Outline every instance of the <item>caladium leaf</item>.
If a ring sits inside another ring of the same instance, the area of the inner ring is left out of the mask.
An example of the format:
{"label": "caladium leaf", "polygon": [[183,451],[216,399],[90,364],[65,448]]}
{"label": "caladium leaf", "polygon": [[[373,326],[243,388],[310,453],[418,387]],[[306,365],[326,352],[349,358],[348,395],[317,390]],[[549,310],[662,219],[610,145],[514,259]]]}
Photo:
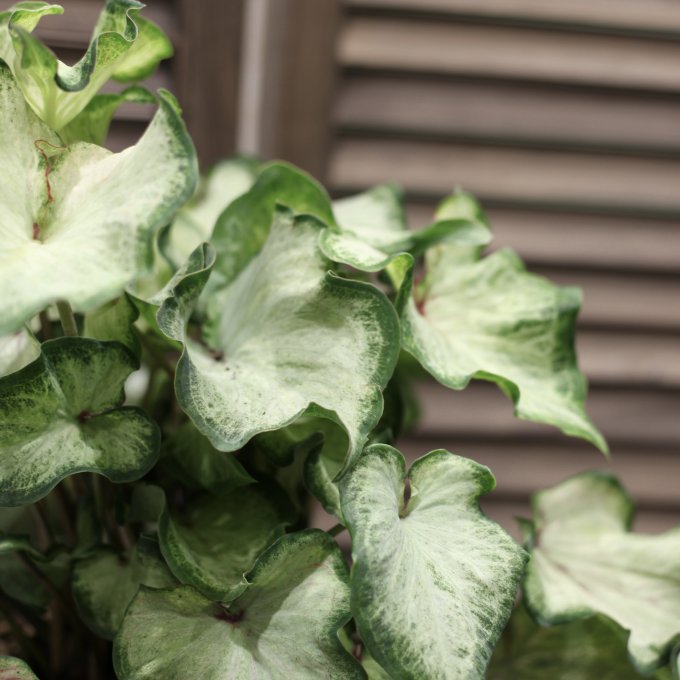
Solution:
{"label": "caladium leaf", "polygon": [[174,574],[183,583],[191,585],[213,600],[231,601],[245,590],[247,583],[244,574],[252,568],[257,557],[278,538],[283,535],[285,527],[293,521],[294,514],[281,491],[269,485],[258,484],[233,490],[220,496],[207,496],[193,500],[183,512],[165,508],[159,521],[159,538],[162,552]]}
{"label": "caladium leaf", "polygon": [[601,680],[635,680],[642,677],[631,664],[626,654],[625,635],[616,625],[602,617],[593,617],[547,628],[536,625],[521,606],[515,612],[494,653],[486,676],[488,680],[544,680],[551,678],[562,680],[583,680],[593,678]]}
{"label": "caladium leaf", "polygon": [[146,473],[156,461],[159,447],[158,427],[136,407],[121,406],[124,400],[123,385],[126,377],[137,367],[135,358],[121,345],[80,338],[61,338],[43,343],[40,357],[19,371],[0,379],[0,505],[19,505],[32,502],[44,496],[64,477],[82,471],[97,472],[116,482],[132,481]]}
{"label": "caladium leaf", "polygon": [[5,656],[0,656],[0,680],[39,680],[27,663],[22,660],[15,657]]}
{"label": "caladium leaf", "polygon": [[260,557],[248,577],[250,586],[239,598],[225,605],[210,601],[188,586],[173,590],[155,591],[142,588],[130,606],[114,645],[114,666],[120,680],[137,680],[152,679],[177,680],[194,677],[204,680],[230,680],[234,678],[278,678],[350,680],[366,677],[354,658],[344,650],[336,633],[349,619],[349,592],[346,567],[339,549],[330,536],[318,530],[308,530],[282,537]]}
{"label": "caladium leaf", "polygon": [[68,144],[78,141],[86,142],[104,146],[112,119],[120,105],[124,103],[147,104],[155,104],[156,99],[149,91],[142,87],[134,86],[126,89],[119,93],[96,94],[83,110],[60,131],[60,135],[63,141]]}
{"label": "caladium leaf", "polygon": [[193,190],[197,172],[195,154],[173,98],[167,93],[159,93],[159,110],[138,144],[116,155],[96,146],[80,143],[63,147],[60,139],[40,122],[28,108],[8,69],[0,65],[0,155],[3,160],[0,188],[0,288],[3,306],[0,334],[16,330],[25,321],[56,300],[67,299],[79,310],[90,310],[122,293],[124,286],[145,272],[151,264],[151,242],[156,229],[166,223]]}
{"label": "caladium leaf", "polygon": [[328,263],[316,247],[322,223],[310,216],[293,217],[290,211],[281,207],[277,211],[266,245],[232,284],[212,295],[207,306],[207,320],[204,326],[204,346],[186,336],[184,325],[196,286],[187,295],[179,291],[166,299],[158,313],[159,326],[170,337],[186,343],[176,371],[176,391],[180,405],[218,450],[236,451],[257,433],[284,427],[304,413],[332,418],[342,425],[349,435],[350,445],[346,466],[359,452],[382,411],[382,390],[392,372],[398,356],[399,325],[393,308],[384,295],[371,285],[342,279],[326,272]]}
{"label": "caladium leaf", "polygon": [[452,241],[468,246],[486,245],[492,237],[485,222],[476,215],[440,215],[436,222],[418,231],[409,231],[403,206],[401,191],[393,185],[379,185],[363,193],[335,201],[332,207],[337,220],[321,236],[320,244],[325,254],[334,261],[348,264],[362,271],[377,271],[386,267],[398,253],[410,252],[417,256],[432,245],[441,241]]}
{"label": "caladium leaf", "polygon": [[166,441],[166,455],[162,461],[173,470],[178,478],[187,486],[206,490],[214,494],[223,494],[239,487],[246,486],[255,482],[253,478],[245,469],[234,454],[222,452],[214,448],[208,439],[199,432],[191,422],[186,422]]}
{"label": "caladium leaf", "polygon": [[368,446],[351,471],[339,482],[344,519],[352,537],[351,607],[361,639],[380,665],[394,678],[483,678],[487,662],[511,612],[518,583],[527,555],[500,527],[480,513],[478,497],[494,488],[495,481],[488,469],[472,461],[438,449],[415,461],[409,472],[411,497],[404,502],[406,471],[403,455],[388,445]]}
{"label": "caladium leaf", "polygon": [[534,515],[533,525],[524,525],[530,532],[531,558],[525,578],[525,596],[528,608],[539,621],[547,625],[589,616],[597,613],[605,615],[630,632],[627,649],[640,671],[649,672],[664,662],[674,638],[680,634],[680,529],[657,535],[636,534],[629,531],[633,508],[630,499],[614,477],[606,473],[585,473],[574,477],[549,490],[538,493],[533,499]]}
{"label": "caladium leaf", "polygon": [[30,331],[24,328],[18,331],[0,337],[0,377],[4,376],[19,370],[38,357],[40,353],[40,344]]}
{"label": "caladium leaf", "polygon": [[133,325],[139,315],[138,310],[126,295],[122,295],[87,314],[84,321],[83,335],[97,340],[116,341],[126,346],[138,356],[141,354],[141,344]]}
{"label": "caladium leaf", "polygon": [[31,33],[44,15],[62,13],[62,7],[41,2],[19,3],[0,15],[0,57],[12,70],[26,100],[33,110],[51,129],[59,131],[75,118],[88,104],[107,80],[112,77],[123,82],[142,80],[154,70],[160,60],[170,57],[173,52],[171,43],[158,26],[138,15],[143,5],[135,0],[108,0],[95,27],[90,45],[81,59],[73,66],[67,65],[57,59],[53,52]]}
{"label": "caladium leaf", "polygon": [[264,245],[268,238],[277,202],[282,203],[296,213],[313,215],[327,225],[334,222],[330,201],[323,187],[303,171],[280,161],[265,165],[251,189],[230,204],[220,216],[215,226],[211,242],[217,253],[216,271],[220,284],[229,284]]}
{"label": "caladium leaf", "polygon": [[180,209],[171,225],[160,234],[160,248],[163,253],[175,267],[180,267],[200,244],[209,240],[219,216],[235,199],[250,189],[257,176],[257,162],[244,156],[218,162],[206,176],[202,178],[193,197]]}
{"label": "caladium leaf", "polygon": [[[403,345],[439,382],[453,389],[464,389],[473,378],[494,381],[514,402],[516,415],[520,418],[556,426],[567,434],[584,438],[606,452],[606,442],[585,413],[586,381],[578,369],[574,343],[575,322],[580,305],[580,293],[577,289],[557,287],[545,279],[528,273],[517,256],[510,251],[502,250],[480,260],[479,248],[442,243],[427,252],[425,277],[414,289],[412,257],[402,255],[391,263],[389,272],[399,292],[397,303],[401,318]],[[444,205],[451,209],[451,199]]]}
{"label": "caladium leaf", "polygon": [[142,585],[155,588],[166,588],[174,586],[178,583],[166,565],[160,552],[156,540],[148,536],[142,535],[129,555],[121,555],[109,548],[101,548],[93,555],[76,563],[73,570],[71,585],[73,595],[82,619],[95,633],[107,639],[113,639],[123,619],[127,607]]}

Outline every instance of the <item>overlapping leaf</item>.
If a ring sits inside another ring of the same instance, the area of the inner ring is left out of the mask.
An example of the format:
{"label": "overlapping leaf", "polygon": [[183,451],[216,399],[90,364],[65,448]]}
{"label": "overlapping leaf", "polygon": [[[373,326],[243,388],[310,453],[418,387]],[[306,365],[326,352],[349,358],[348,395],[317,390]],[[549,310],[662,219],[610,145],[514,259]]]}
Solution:
{"label": "overlapping leaf", "polygon": [[172,55],[172,46],[168,39],[156,25],[138,14],[143,4],[134,0],[108,0],[95,27],[90,45],[81,59],[71,67],[57,59],[53,52],[31,34],[43,16],[63,13],[61,6],[38,2],[21,2],[0,14],[0,59],[4,60],[12,70],[26,100],[34,111],[51,129],[59,131],[75,118],[85,108],[105,82],[111,78],[126,82],[142,80],[154,70],[159,61]]}
{"label": "overlapping leaf", "polygon": [[0,337],[0,377],[7,375],[24,367],[36,358],[40,352],[40,344],[27,329],[23,329]]}
{"label": "overlapping leaf", "polygon": [[159,438],[158,428],[137,408],[124,406],[123,382],[136,367],[136,360],[122,345],[78,338],[63,338],[43,343],[40,357],[24,368],[0,380],[0,505],[18,505],[32,502],[44,496],[65,476],[82,471],[98,472],[117,482],[130,481],[141,477],[154,463],[158,454]]}
{"label": "overlapping leaf", "polygon": [[197,172],[195,154],[174,101],[168,93],[159,93],[159,110],[138,144],[116,155],[96,146],[80,143],[64,148],[60,139],[40,122],[27,106],[8,69],[0,65],[0,156],[3,160],[0,185],[0,286],[3,314],[0,323],[0,334],[16,330],[25,321],[54,301],[65,298],[80,310],[89,310],[120,294],[126,284],[149,269],[151,254],[151,240],[157,228],[166,223],[193,190]]}
{"label": "overlapping leaf", "polygon": [[487,662],[511,612],[518,581],[522,573],[526,555],[500,527],[480,513],[478,496],[492,489],[495,481],[487,468],[442,450],[434,451],[415,462],[410,471],[411,498],[404,502],[405,464],[401,453],[387,445],[374,445],[367,448],[350,472],[339,482],[343,515],[352,537],[351,607],[362,639],[379,664],[395,679],[483,678]]}
{"label": "overlapping leaf", "polygon": [[155,588],[165,588],[174,586],[177,582],[163,560],[155,540],[143,534],[129,555],[121,555],[109,548],[101,548],[91,556],[76,563],[72,577],[72,592],[82,618],[93,631],[104,638],[113,639],[122,621],[127,607],[142,585]]}
{"label": "overlapping leaf", "polygon": [[232,490],[225,494],[194,499],[183,512],[164,508],[159,525],[159,539],[163,554],[173,572],[181,582],[193,586],[213,600],[231,601],[243,592],[247,585],[244,574],[252,568],[258,556],[284,533],[284,529],[293,520],[293,513],[281,491],[268,485],[256,484]]}
{"label": "overlapping leaf", "polygon": [[158,320],[165,334],[186,344],[177,368],[176,387],[179,403],[216,448],[226,451],[237,450],[257,433],[284,427],[304,413],[334,418],[346,429],[350,440],[350,455],[345,464],[358,454],[382,410],[382,392],[397,359],[399,330],[395,312],[385,296],[371,285],[342,279],[326,272],[328,263],[316,247],[322,224],[310,216],[293,217],[289,210],[279,208],[266,244],[231,284],[210,296],[202,345],[187,337],[183,327],[193,298],[176,288],[159,309]]}
{"label": "overlapping leaf", "polygon": [[680,529],[657,535],[629,533],[632,508],[631,501],[615,479],[603,472],[577,475],[550,490],[539,493],[534,500],[534,521],[531,530],[532,556],[526,573],[525,596],[530,610],[544,624],[553,624],[599,613],[608,617],[630,632],[628,650],[636,665],[645,673],[664,663],[674,639],[680,632]]}
{"label": "overlapping leaf", "polygon": [[399,189],[391,185],[380,185],[360,194],[333,202],[333,210],[337,222],[321,235],[321,246],[325,254],[334,261],[348,264],[362,271],[377,271],[386,267],[398,253],[409,252],[418,255],[430,246],[441,241],[451,241],[468,246],[486,245],[490,240],[490,233],[484,221],[474,214],[443,216],[432,224],[417,231],[409,231]]}
{"label": "overlapping leaf", "polygon": [[346,680],[365,678],[363,671],[354,658],[343,649],[336,633],[350,617],[346,566],[335,542],[325,533],[316,529],[283,536],[261,557],[248,575],[249,588],[233,602],[219,604],[208,600],[190,587],[157,591],[142,588],[130,607],[114,644],[114,663],[119,680],[138,680],[151,679],[177,680],[194,677],[204,680],[230,680],[234,678],[293,678],[297,680]]}
{"label": "overlapping leaf", "polygon": [[[403,345],[439,382],[454,389],[464,389],[472,378],[494,381],[513,400],[517,417],[559,427],[566,434],[582,437],[606,452],[606,442],[585,414],[586,380],[578,369],[574,345],[574,326],[580,303],[580,293],[576,289],[558,287],[540,277],[528,273],[515,253],[503,250],[481,259],[480,247],[443,243],[427,252],[425,278],[414,288],[412,258],[405,254],[391,263],[389,272],[400,291],[397,304],[401,314]],[[448,198],[440,212],[442,217],[470,213],[469,196]]]}

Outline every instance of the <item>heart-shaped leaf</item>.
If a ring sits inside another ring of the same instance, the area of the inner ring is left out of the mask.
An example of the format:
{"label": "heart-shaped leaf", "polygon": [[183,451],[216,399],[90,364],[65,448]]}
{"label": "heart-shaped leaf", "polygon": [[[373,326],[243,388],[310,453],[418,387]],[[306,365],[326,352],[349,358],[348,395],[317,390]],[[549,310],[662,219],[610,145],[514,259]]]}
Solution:
{"label": "heart-shaped leaf", "polygon": [[62,338],[44,343],[40,357],[24,368],[0,380],[0,505],[19,505],[32,502],[44,496],[64,477],[82,471],[97,472],[116,482],[133,481],[146,473],[156,461],[159,447],[158,427],[136,407],[122,406],[124,399],[123,384],[128,375],[137,368],[135,358],[121,345],[80,338]]}
{"label": "heart-shaped leaf", "polygon": [[[494,381],[513,400],[518,418],[554,425],[567,434],[584,438],[606,452],[606,442],[585,414],[586,380],[578,369],[574,343],[574,327],[580,304],[580,292],[573,288],[561,288],[540,277],[528,273],[517,256],[510,251],[502,250],[482,259],[480,246],[441,243],[427,252],[425,278],[414,288],[412,258],[404,254],[391,263],[389,272],[399,292],[397,304],[402,322],[403,345],[439,382],[453,389],[464,389],[473,378]],[[442,217],[470,213],[470,196],[462,195],[447,199],[438,215]]]}
{"label": "heart-shaped leaf", "polygon": [[155,588],[166,588],[174,586],[177,582],[167,567],[159,550],[155,539],[142,535],[129,555],[121,555],[108,548],[101,548],[93,555],[76,563],[73,572],[71,585],[73,595],[83,620],[97,634],[107,639],[113,639],[122,621],[128,605],[142,585]]}
{"label": "heart-shaped leaf", "polygon": [[257,484],[236,489],[220,496],[207,496],[192,500],[184,512],[164,508],[159,524],[159,538],[162,552],[174,574],[183,583],[194,586],[212,600],[231,601],[248,587],[244,574],[252,568],[258,556],[284,533],[284,528],[293,521],[293,512],[280,490],[268,485]]}
{"label": "heart-shaped leaf", "polygon": [[518,583],[527,555],[500,527],[480,513],[478,497],[494,488],[495,481],[488,469],[472,461],[438,449],[415,461],[409,473],[411,497],[405,502],[406,469],[403,455],[388,445],[368,446],[353,468],[339,483],[344,519],[352,537],[351,607],[361,638],[377,662],[395,679],[483,678],[487,663],[511,612]]}
{"label": "heart-shaped leaf", "polygon": [[69,66],[58,60],[52,51],[31,34],[43,16],[63,13],[62,7],[41,2],[19,3],[0,15],[0,58],[11,68],[27,102],[39,117],[53,130],[61,130],[84,109],[107,80],[112,77],[123,82],[142,80],[154,70],[160,60],[170,57],[173,52],[171,43],[158,26],[138,15],[143,5],[135,0],[108,0],[97,22],[87,51],[75,65]]}
{"label": "heart-shaped leaf", "polygon": [[382,412],[382,390],[393,370],[399,351],[399,325],[393,309],[386,297],[373,286],[340,278],[326,272],[328,263],[317,247],[319,232],[325,226],[309,215],[294,218],[290,210],[279,208],[265,246],[229,286],[213,294],[209,301],[202,345],[186,336],[184,326],[199,286],[192,286],[186,294],[176,288],[164,301],[157,315],[160,327],[168,336],[186,344],[176,370],[176,390],[180,404],[201,431],[208,436],[215,447],[226,452],[239,449],[257,433],[282,428],[304,413],[329,417],[340,423],[349,434],[350,450],[346,465],[357,455]]}
{"label": "heart-shaped leaf", "polygon": [[192,192],[197,174],[195,152],[180,117],[176,103],[168,93],[159,92],[159,109],[142,138],[135,146],[116,155],[95,145],[79,143],[64,147],[60,138],[43,124],[27,106],[8,69],[0,64],[0,155],[3,160],[0,185],[0,287],[3,312],[0,322],[0,334],[16,330],[27,320],[54,301],[66,299],[79,310],[90,310],[122,293],[125,286],[148,270],[151,264],[152,240],[157,229],[168,222],[176,210]]}
{"label": "heart-shaped leaf", "polygon": [[282,537],[260,557],[248,577],[250,586],[239,598],[225,605],[210,601],[188,586],[172,590],[155,591],[143,588],[130,606],[114,644],[114,663],[119,680],[182,680],[193,677],[203,680],[230,680],[236,678],[292,678],[299,680],[348,680],[365,678],[363,671],[354,658],[343,649],[336,633],[350,617],[346,566],[335,542],[326,534],[318,530],[308,530]]}
{"label": "heart-shaped leaf", "polygon": [[529,609],[539,621],[547,625],[585,617],[598,613],[608,617],[630,632],[628,643],[629,654],[642,672],[647,673],[665,662],[674,639],[680,632],[680,529],[657,535],[631,533],[629,529],[633,508],[630,499],[615,478],[605,473],[584,473],[534,496],[534,523],[524,525],[530,534],[531,556],[525,579],[525,597]]}

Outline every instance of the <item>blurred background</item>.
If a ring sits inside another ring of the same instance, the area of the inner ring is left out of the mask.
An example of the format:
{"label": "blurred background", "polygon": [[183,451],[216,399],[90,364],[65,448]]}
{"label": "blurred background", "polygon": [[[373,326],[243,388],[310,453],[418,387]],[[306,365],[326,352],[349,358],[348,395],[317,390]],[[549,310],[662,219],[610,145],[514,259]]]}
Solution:
{"label": "blurred background", "polygon": [[[611,443],[611,464],[591,446],[546,427],[514,420],[511,405],[495,386],[479,382],[456,394],[427,379],[418,384],[424,415],[418,429],[401,443],[409,457],[442,447],[491,466],[499,487],[484,503],[488,513],[514,531],[514,514],[527,515],[529,493],[585,468],[608,468],[619,474],[639,505],[637,529],[656,532],[678,523],[680,506],[680,4],[675,0],[149,0],[145,14],[162,26],[175,42],[176,54],[150,81],[150,87],[166,86],[178,96],[205,170],[219,158],[239,152],[286,159],[310,171],[338,197],[384,181],[398,181],[405,189],[412,227],[427,224],[438,200],[458,185],[478,195],[490,215],[497,246],[513,246],[533,271],[585,291],[578,338],[581,365],[590,380],[589,413]],[[76,61],[84,49],[101,6],[100,0],[61,0],[67,16],[45,18],[39,32],[65,61]],[[151,113],[124,107],[111,131],[110,146],[121,148],[137,141]]]}

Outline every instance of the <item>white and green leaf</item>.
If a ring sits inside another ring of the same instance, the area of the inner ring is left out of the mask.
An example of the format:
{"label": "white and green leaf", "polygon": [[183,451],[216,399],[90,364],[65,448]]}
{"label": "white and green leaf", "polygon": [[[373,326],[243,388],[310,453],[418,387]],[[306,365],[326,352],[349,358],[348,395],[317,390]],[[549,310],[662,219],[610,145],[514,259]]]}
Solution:
{"label": "white and green leaf", "polygon": [[127,376],[137,367],[135,358],[121,345],[80,338],[62,338],[44,343],[40,357],[19,371],[0,379],[0,505],[14,506],[33,502],[46,495],[61,479],[76,472],[89,471],[105,475],[114,482],[125,482],[137,479],[147,472],[156,461],[159,447],[158,427],[136,407],[123,406],[124,397],[123,384]]}
{"label": "white and green leaf", "polygon": [[674,640],[680,632],[680,530],[676,529],[657,535],[631,533],[629,529],[633,510],[630,499],[615,478],[605,473],[584,473],[534,496],[534,520],[531,529],[531,558],[525,578],[525,598],[530,611],[545,626],[599,614],[607,616],[629,632],[628,651],[640,671],[647,673],[665,663]]}
{"label": "white and green leaf", "polygon": [[171,43],[159,27],[138,14],[143,5],[135,0],[107,0],[96,25],[88,49],[80,60],[72,66],[61,62],[50,49],[32,34],[42,16],[64,12],[60,6],[40,2],[20,3],[0,14],[0,58],[10,67],[26,100],[35,113],[53,130],[60,131],[82,112],[110,77],[125,82],[142,80],[154,70],[160,60],[170,57],[173,52]]}
{"label": "white and green leaf", "polygon": [[415,461],[409,473],[411,497],[404,501],[406,470],[402,454],[386,444],[367,447],[353,468],[339,483],[344,519],[352,537],[351,608],[363,643],[389,676],[398,679],[427,680],[431,678],[482,679],[489,659],[511,612],[518,584],[527,555],[499,526],[480,513],[479,497],[493,488],[496,482],[488,469],[472,461],[438,449]]}
{"label": "white and green leaf", "polygon": [[[480,247],[444,242],[427,251],[425,277],[416,287],[413,281],[414,260],[405,254],[391,262],[389,273],[399,292],[397,304],[401,316],[403,345],[439,382],[453,389],[464,389],[472,378],[493,381],[514,401],[516,417],[558,427],[567,434],[584,438],[606,452],[606,442],[585,413],[586,380],[578,368],[574,343],[575,323],[581,299],[578,289],[559,287],[540,277],[527,272],[518,257],[507,249],[481,259]],[[443,214],[456,214],[457,202],[463,201],[461,213],[470,208],[470,196],[464,195],[445,200]]]}
{"label": "white and green leaf", "polygon": [[7,656],[0,656],[0,680],[39,680],[33,672],[28,664],[24,661],[15,657]]}
{"label": "white and green leaf", "polygon": [[53,302],[66,298],[78,311],[89,311],[121,294],[125,286],[148,271],[151,265],[152,241],[158,228],[167,223],[193,190],[197,173],[195,153],[172,95],[159,93],[159,109],[142,138],[135,146],[116,154],[94,145],[79,143],[64,147],[60,138],[43,124],[27,106],[8,69],[0,64],[0,155],[3,160],[0,176],[0,297],[3,307],[0,334],[17,330],[26,321]]}
{"label": "white and green leaf", "polygon": [[4,376],[19,370],[37,358],[40,353],[40,344],[33,334],[26,328],[14,332],[0,337],[0,377]]}
{"label": "white and green leaf", "polygon": [[232,601],[248,587],[245,575],[253,566],[258,556],[281,536],[294,517],[292,510],[281,491],[270,485],[257,484],[236,489],[220,496],[206,496],[193,500],[184,511],[164,509],[159,522],[159,537],[162,553],[175,576],[183,583],[194,587],[211,599],[218,601]]}
{"label": "white and green leaf", "polygon": [[71,585],[72,593],[82,619],[96,634],[107,639],[113,639],[123,619],[127,607],[142,585],[154,588],[166,588],[174,586],[177,582],[163,560],[155,539],[142,535],[135,546],[128,555],[121,555],[109,548],[101,548],[91,556],[76,563],[73,570]]}
{"label": "white and green leaf", "polygon": [[311,216],[294,217],[288,209],[279,208],[265,246],[230,285],[213,294],[209,301],[202,345],[187,336],[183,326],[189,315],[197,287],[188,296],[179,291],[168,296],[158,312],[159,326],[169,337],[182,341],[185,347],[176,372],[176,391],[180,405],[218,450],[237,451],[256,434],[286,426],[305,413],[330,418],[340,423],[349,435],[349,453],[345,465],[357,456],[382,412],[382,391],[397,361],[399,330],[395,311],[383,293],[370,285],[348,280],[327,273],[328,263],[316,246],[323,225]]}
{"label": "white and green leaf", "polygon": [[346,567],[339,549],[331,537],[318,530],[309,530],[282,537],[260,557],[247,577],[250,584],[247,590],[232,602],[220,604],[210,601],[190,587],[158,591],[142,588],[130,606],[114,644],[114,664],[119,680],[177,680],[194,677],[204,680],[230,680],[234,678],[258,678],[262,680],[280,678],[346,680],[366,678],[360,666],[342,647],[337,632],[349,619],[349,592]]}

